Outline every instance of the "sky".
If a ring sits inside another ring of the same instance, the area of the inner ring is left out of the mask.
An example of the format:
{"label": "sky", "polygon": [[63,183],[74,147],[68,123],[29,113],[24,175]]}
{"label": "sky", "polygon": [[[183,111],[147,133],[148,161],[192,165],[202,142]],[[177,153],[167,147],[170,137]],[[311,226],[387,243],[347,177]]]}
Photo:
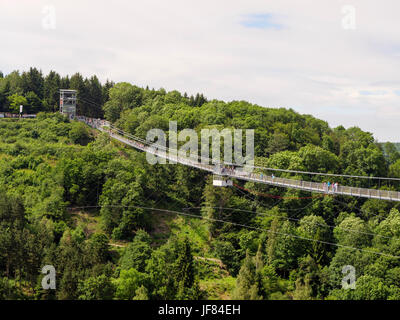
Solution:
{"label": "sky", "polygon": [[372,132],[378,141],[400,142],[399,122],[400,118],[400,2],[396,0],[312,0],[214,1],[170,0],[123,1],[55,0],[0,0],[0,70],[6,74],[14,70],[26,71],[32,66],[39,68],[45,73],[54,70],[64,75],[79,72],[85,76],[97,75],[101,80],[126,81],[142,87],[161,88],[194,94],[200,91],[209,99],[231,100],[244,100],[266,107],[285,107],[326,120],[332,128],[341,124],[346,127],[357,126],[366,131]]}

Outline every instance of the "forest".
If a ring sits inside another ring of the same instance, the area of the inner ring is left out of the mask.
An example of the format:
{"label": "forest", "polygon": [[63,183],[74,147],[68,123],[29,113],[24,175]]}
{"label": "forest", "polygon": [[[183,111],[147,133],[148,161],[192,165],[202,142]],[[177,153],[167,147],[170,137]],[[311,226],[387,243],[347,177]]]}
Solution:
{"label": "forest", "polygon": [[[117,300],[209,299],[302,300],[400,300],[400,208],[397,202],[341,196],[323,196],[303,191],[240,181],[229,188],[215,188],[208,173],[177,164],[148,164],[145,155],[80,122],[70,120],[58,112],[59,88],[78,89],[78,114],[108,120],[127,132],[145,139],[148,129],[158,128],[168,131],[168,121],[177,121],[178,129],[230,128],[255,129],[255,164],[263,167],[362,176],[400,178],[400,154],[394,143],[378,143],[373,135],[358,128],[330,127],[327,122],[284,108],[270,108],[243,101],[209,100],[199,93],[192,95],[173,90],[143,88],[129,83],[100,82],[96,76],[85,78],[81,75],[60,76],[55,70],[46,75],[36,68],[23,72],[0,73],[0,112],[18,112],[21,103],[27,112],[37,114],[36,119],[0,119],[0,299],[42,300],[46,299]],[[353,179],[342,177],[334,183],[387,190],[399,190],[399,180]],[[46,265],[53,265],[56,271],[56,290],[43,290],[41,269]],[[344,266],[351,266],[355,269],[356,288],[343,288],[342,283]],[[324,176],[275,172],[279,176],[314,181],[327,181],[332,178]]]}

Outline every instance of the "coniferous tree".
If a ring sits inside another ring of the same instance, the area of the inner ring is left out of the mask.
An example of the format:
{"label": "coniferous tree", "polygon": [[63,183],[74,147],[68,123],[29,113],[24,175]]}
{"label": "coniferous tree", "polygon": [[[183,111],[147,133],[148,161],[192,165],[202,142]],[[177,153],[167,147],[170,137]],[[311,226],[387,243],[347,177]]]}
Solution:
{"label": "coniferous tree", "polygon": [[21,87],[24,94],[25,94],[31,91],[35,93],[39,98],[39,99],[43,99],[44,91],[44,81],[43,77],[42,72],[35,68],[29,68],[31,69],[27,72],[23,72],[21,75]]}
{"label": "coniferous tree", "polygon": [[260,290],[260,285],[258,281],[257,272],[256,266],[254,262],[254,258],[250,256],[247,252],[241,268],[238,275],[235,289],[233,293],[233,299],[242,300],[258,300],[263,298],[259,295]]}
{"label": "coniferous tree", "polygon": [[46,111],[53,111],[53,112],[57,111],[58,107],[59,99],[59,90],[62,89],[68,89],[68,87],[63,87],[61,84],[61,79],[59,74],[54,71],[50,71],[48,75],[45,77],[44,82],[44,104],[46,108]]}

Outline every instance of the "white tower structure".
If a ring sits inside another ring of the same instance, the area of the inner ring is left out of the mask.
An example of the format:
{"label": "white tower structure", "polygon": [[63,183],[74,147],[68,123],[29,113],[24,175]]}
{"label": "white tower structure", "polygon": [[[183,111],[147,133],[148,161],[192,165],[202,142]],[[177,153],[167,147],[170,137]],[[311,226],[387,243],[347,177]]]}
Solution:
{"label": "white tower structure", "polygon": [[64,89],[60,89],[60,112],[63,114],[67,115],[71,118],[74,118],[76,114],[77,90]]}

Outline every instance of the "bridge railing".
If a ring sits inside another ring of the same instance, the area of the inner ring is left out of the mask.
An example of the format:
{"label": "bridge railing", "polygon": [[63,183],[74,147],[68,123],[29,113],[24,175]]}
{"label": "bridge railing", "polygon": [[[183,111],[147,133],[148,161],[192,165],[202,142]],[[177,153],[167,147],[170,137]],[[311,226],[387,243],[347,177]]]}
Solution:
{"label": "bridge railing", "polygon": [[[263,181],[264,182],[275,185],[280,185],[288,187],[292,187],[301,189],[306,190],[332,194],[337,194],[350,195],[362,197],[382,199],[393,200],[400,201],[400,192],[394,191],[374,189],[361,188],[357,187],[343,186],[338,186],[335,189],[332,185],[328,188],[326,184],[322,183],[300,180],[267,176],[265,176],[259,173],[253,173],[248,176],[249,180]],[[246,178],[246,175],[242,174],[238,175],[234,173],[230,176],[240,178]]]}
{"label": "bridge railing", "polygon": [[[235,169],[224,173],[224,175],[240,179],[244,179],[256,181],[262,181],[270,184],[279,186],[292,187],[305,190],[326,193],[331,193],[381,199],[400,201],[400,192],[394,191],[344,186],[339,186],[335,189],[332,185],[328,188],[326,184],[322,183],[300,180],[276,177],[269,176],[258,173],[249,173]],[[169,149],[161,146],[158,147],[159,149],[153,147],[146,141],[125,132],[114,126],[107,121],[79,116],[76,119],[102,131],[107,132],[113,137],[125,143],[134,147],[161,157],[183,164],[216,173],[216,166],[207,164],[200,162],[201,158],[195,159],[179,156],[179,152],[176,156],[169,154]],[[104,126],[110,129],[103,129]]]}

